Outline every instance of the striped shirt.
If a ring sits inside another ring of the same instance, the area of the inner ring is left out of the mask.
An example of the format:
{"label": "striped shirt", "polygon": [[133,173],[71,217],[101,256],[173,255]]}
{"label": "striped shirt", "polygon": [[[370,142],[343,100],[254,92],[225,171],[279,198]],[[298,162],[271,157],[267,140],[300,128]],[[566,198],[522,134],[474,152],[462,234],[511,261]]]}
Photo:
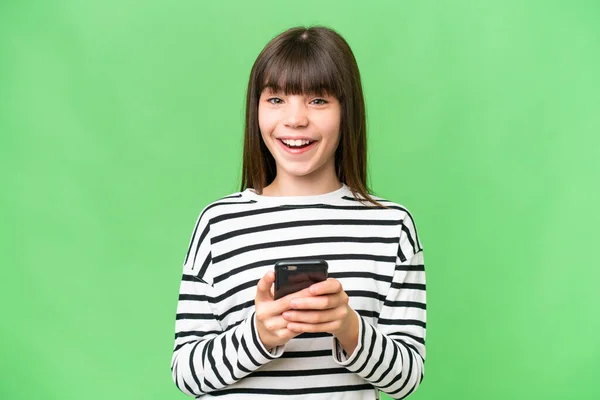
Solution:
{"label": "striped shirt", "polygon": [[[222,198],[203,209],[195,225],[184,262],[175,325],[175,340],[171,368],[174,382],[182,392],[195,397],[259,398],[322,399],[377,399],[381,390],[394,398],[404,398],[415,390],[423,379],[425,354],[426,314],[425,274],[422,248],[413,218],[407,209],[396,203],[373,197],[389,208],[382,209],[357,200],[344,184],[340,189],[323,195],[271,197],[259,195],[250,189]],[[349,304],[359,317],[358,345],[352,354],[346,355],[335,337],[326,333],[304,333],[269,352],[260,341],[256,325],[254,303],[257,282],[279,259],[325,259],[329,265],[329,276],[339,280],[349,297]]]}

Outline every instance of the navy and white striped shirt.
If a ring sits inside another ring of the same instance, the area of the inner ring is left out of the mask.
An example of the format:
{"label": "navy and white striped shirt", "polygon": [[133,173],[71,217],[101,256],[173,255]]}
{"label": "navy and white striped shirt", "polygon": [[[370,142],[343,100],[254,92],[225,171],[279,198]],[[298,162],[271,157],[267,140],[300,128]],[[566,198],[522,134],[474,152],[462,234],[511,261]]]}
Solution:
{"label": "navy and white striped shirt", "polygon": [[[230,195],[205,207],[195,225],[184,263],[176,317],[172,375],[178,388],[189,396],[240,398],[286,397],[293,399],[376,399],[380,390],[395,398],[404,398],[419,386],[424,374],[426,319],[425,273],[422,248],[412,215],[401,205],[373,197],[389,208],[383,209],[358,201],[347,186],[339,189],[323,195],[273,197],[258,195],[250,189]],[[260,342],[255,322],[254,303],[257,282],[279,259],[323,258],[329,265],[329,276],[338,279],[349,297],[349,304],[359,317],[359,339],[354,353],[346,356],[334,336],[325,333],[303,334],[269,352]]]}

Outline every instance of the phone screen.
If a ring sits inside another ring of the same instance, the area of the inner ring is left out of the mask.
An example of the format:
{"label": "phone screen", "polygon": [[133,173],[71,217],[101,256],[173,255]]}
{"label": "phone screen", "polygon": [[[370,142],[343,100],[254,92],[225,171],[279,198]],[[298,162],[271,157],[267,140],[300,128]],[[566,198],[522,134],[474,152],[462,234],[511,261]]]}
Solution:
{"label": "phone screen", "polygon": [[294,293],[310,286],[313,284],[327,279],[328,263],[324,260],[284,260],[276,263],[275,268],[276,279],[275,280],[275,300],[292,293]]}

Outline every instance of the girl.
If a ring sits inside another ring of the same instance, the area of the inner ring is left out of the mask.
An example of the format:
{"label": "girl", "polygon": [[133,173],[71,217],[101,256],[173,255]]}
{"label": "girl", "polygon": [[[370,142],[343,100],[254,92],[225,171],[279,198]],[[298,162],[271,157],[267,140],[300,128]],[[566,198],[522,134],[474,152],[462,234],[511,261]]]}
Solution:
{"label": "girl", "polygon": [[[242,190],[206,206],[197,220],[184,262],[176,320],[175,343],[171,369],[176,386],[186,394],[199,397],[253,398],[334,399],[377,399],[381,390],[394,398],[404,398],[414,391],[423,379],[425,352],[425,277],[422,248],[412,215],[401,205],[370,195],[366,185],[366,131],[364,103],[357,63],[346,41],[333,30],[322,27],[297,27],[282,33],[265,46],[252,67],[247,94]],[[274,264],[281,259],[325,259],[329,264],[329,279],[275,301],[273,296]]]}

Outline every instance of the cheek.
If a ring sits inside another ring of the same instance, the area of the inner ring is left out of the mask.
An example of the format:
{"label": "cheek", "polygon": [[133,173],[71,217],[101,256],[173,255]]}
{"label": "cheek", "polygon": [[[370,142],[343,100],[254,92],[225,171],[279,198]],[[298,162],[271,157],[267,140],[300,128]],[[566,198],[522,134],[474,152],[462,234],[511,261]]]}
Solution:
{"label": "cheek", "polygon": [[326,135],[327,140],[331,142],[331,145],[335,146],[335,144],[339,141],[340,133],[340,120],[338,116],[335,115],[323,121],[323,123],[321,126],[321,131],[324,137]]}
{"label": "cheek", "polygon": [[258,117],[258,122],[261,133],[263,137],[266,135],[270,135],[274,129],[276,125],[276,119],[273,113],[263,110],[259,106]]}
{"label": "cheek", "polygon": [[265,131],[265,121],[264,112],[261,112],[261,110],[259,107],[258,114],[258,123],[261,134]]}
{"label": "cheek", "polygon": [[335,139],[339,136],[341,121],[341,108],[339,106],[331,108],[326,114],[321,115],[320,126],[323,135],[327,135],[329,139]]}

